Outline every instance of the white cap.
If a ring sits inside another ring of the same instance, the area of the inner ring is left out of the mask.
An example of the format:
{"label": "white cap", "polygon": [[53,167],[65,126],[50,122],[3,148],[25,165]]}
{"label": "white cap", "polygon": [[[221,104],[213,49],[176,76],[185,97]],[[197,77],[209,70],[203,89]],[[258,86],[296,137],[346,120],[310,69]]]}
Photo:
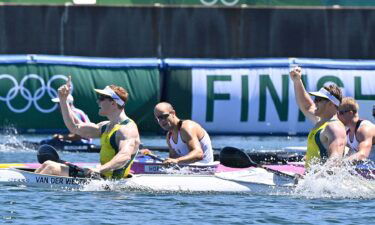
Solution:
{"label": "white cap", "polygon": [[327,90],[324,87],[322,88],[317,92],[309,92],[310,95],[319,97],[324,98],[329,100],[334,104],[337,106],[341,105],[340,104],[340,101]]}
{"label": "white cap", "polygon": [[95,91],[96,92],[102,95],[105,95],[111,97],[118,105],[123,106],[125,105],[125,103],[112,89],[108,86],[107,86],[103,89],[94,89]]}
{"label": "white cap", "polygon": [[[67,98],[67,102],[69,103],[73,103],[74,99],[72,95],[70,93]],[[52,102],[59,103],[60,101],[61,100],[57,97],[58,98],[52,98],[51,100]]]}

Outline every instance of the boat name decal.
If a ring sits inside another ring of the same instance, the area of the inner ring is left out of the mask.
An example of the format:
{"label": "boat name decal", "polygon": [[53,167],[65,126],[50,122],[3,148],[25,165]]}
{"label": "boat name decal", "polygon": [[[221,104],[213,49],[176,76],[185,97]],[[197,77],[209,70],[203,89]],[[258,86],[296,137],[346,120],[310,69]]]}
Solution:
{"label": "boat name decal", "polygon": [[52,177],[36,177],[36,183],[56,184],[76,185],[81,185],[86,184],[90,181],[85,179],[70,178]]}
{"label": "boat name decal", "polygon": [[145,165],[145,172],[148,173],[155,173],[160,172],[161,166],[157,165]]}

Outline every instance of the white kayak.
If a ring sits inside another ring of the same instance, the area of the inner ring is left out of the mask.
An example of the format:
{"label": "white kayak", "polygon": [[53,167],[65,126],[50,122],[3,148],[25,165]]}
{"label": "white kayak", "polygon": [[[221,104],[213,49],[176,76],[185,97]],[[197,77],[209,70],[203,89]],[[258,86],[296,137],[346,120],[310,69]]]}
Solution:
{"label": "white kayak", "polygon": [[290,178],[281,176],[267,171],[262,168],[253,167],[249,168],[227,172],[219,172],[212,175],[184,174],[140,174],[134,175],[130,178],[113,181],[107,181],[93,180],[85,178],[77,178],[37,174],[29,170],[12,168],[0,169],[0,185],[4,185],[21,186],[19,185],[58,189],[82,189],[93,184],[99,184],[103,186],[101,189],[130,190],[150,191],[161,192],[265,192],[269,193],[271,192],[290,191],[295,187],[294,180]]}

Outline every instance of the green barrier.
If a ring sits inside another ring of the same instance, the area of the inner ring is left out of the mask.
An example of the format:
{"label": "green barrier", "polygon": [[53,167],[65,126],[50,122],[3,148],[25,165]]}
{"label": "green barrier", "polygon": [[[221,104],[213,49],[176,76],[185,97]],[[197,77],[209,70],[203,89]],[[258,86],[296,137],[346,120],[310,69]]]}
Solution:
{"label": "green barrier", "polygon": [[167,71],[167,75],[168,79],[166,79],[164,87],[165,93],[165,100],[171,103],[175,109],[179,118],[184,119],[191,119],[192,97],[193,93],[192,92],[192,82],[191,69],[172,69]]}
{"label": "green barrier", "polygon": [[52,98],[57,96],[57,88],[65,83],[68,75],[72,75],[73,89],[74,105],[88,114],[91,121],[96,122],[102,121],[106,119],[98,115],[98,106],[96,102],[97,97],[94,88],[103,88],[107,85],[114,84],[126,88],[129,93],[129,100],[126,105],[126,111],[129,117],[135,120],[141,131],[156,131],[160,130],[153,116],[153,108],[155,104],[159,102],[160,92],[160,74],[157,66],[145,68],[132,68],[129,64],[126,68],[108,67],[90,67],[75,65],[55,65],[39,63],[34,64],[24,63],[17,63],[13,64],[0,64],[0,115],[0,124],[2,127],[11,126],[31,131],[35,129],[36,131],[41,129],[48,130],[61,129],[65,127],[57,105],[50,101]]}
{"label": "green barrier", "polygon": [[[86,2],[94,2],[98,5],[153,5],[157,4],[166,5],[194,5],[217,6],[239,6],[244,4],[250,6],[254,5],[259,6],[331,6],[335,5],[348,6],[375,6],[375,2],[367,0],[95,0],[89,0]],[[5,3],[9,3],[44,4],[57,4],[62,5],[68,3],[73,4],[79,2],[84,3],[84,0],[75,1],[71,0],[2,0],[0,2]]]}

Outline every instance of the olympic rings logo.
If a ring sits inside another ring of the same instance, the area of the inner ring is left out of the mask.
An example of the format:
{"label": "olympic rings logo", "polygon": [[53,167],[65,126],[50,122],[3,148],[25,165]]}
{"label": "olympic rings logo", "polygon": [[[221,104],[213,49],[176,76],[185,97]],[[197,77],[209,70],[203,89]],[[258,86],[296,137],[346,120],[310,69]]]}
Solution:
{"label": "olympic rings logo", "polygon": [[[16,113],[22,113],[26,111],[30,108],[33,103],[37,110],[43,113],[50,113],[57,109],[57,104],[55,104],[50,108],[43,108],[39,105],[38,101],[47,93],[49,96],[49,98],[54,98],[58,96],[57,90],[51,87],[52,82],[59,79],[66,81],[69,79],[64,75],[55,75],[50,78],[47,83],[37,74],[30,74],[23,77],[19,84],[16,79],[12,76],[8,74],[0,74],[0,80],[6,79],[10,80],[13,85],[9,90],[5,96],[0,96],[0,101],[4,101],[7,105],[10,110]],[[26,100],[28,101],[26,105],[22,108],[17,108],[12,105],[11,101],[16,98],[20,94]],[[26,81],[31,79],[35,79],[40,83],[40,87],[34,91],[34,93],[25,87],[24,86]],[[72,88],[73,91],[73,85]]]}
{"label": "olympic rings logo", "polygon": [[[227,6],[232,6],[236,5],[239,1],[240,0],[220,0],[221,2],[223,4]],[[215,5],[219,0],[200,0],[203,5],[210,6]]]}

